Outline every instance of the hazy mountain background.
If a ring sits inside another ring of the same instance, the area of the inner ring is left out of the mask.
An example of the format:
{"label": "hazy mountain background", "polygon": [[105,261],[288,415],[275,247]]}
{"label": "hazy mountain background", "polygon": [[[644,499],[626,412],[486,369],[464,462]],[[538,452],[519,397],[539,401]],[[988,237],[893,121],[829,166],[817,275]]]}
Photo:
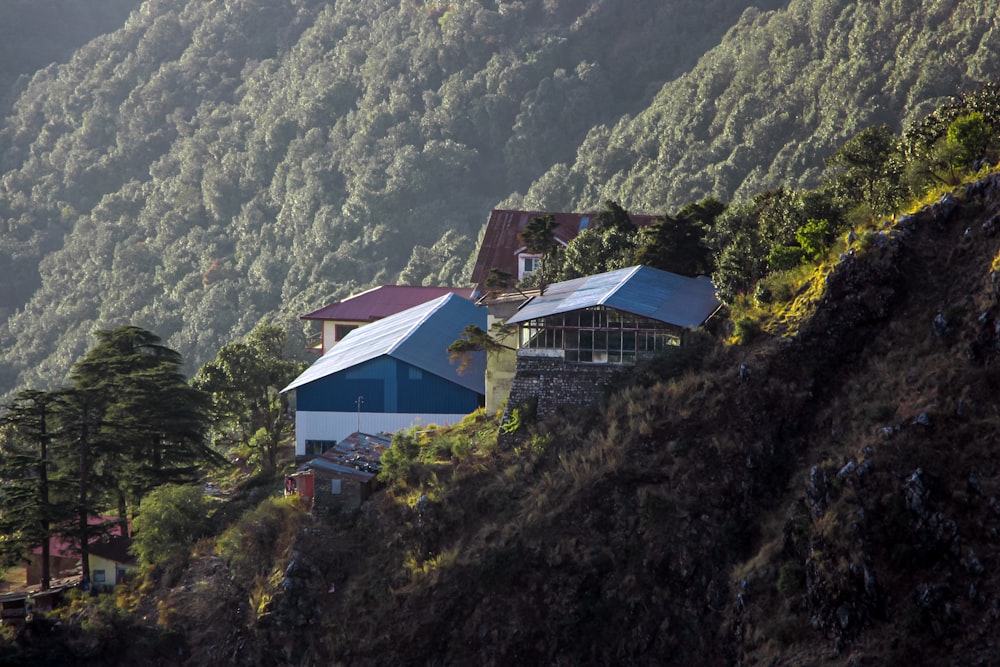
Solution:
{"label": "hazy mountain background", "polygon": [[[834,147],[859,130],[883,122],[897,129],[935,107],[945,96],[995,77],[999,42],[996,6],[982,1],[805,2],[558,0],[421,2],[284,0],[148,0],[113,31],[84,43],[102,24],[79,21],[78,48],[65,64],[43,68],[16,84],[16,70],[58,57],[57,50],[35,62],[24,51],[46,50],[25,37],[3,72],[11,92],[0,135],[0,390],[55,385],[90,344],[92,330],[129,322],[156,332],[195,368],[270,313],[293,321],[297,315],[377,282],[440,283],[465,281],[478,234],[490,209],[500,204],[566,209],[591,208],[612,197],[636,212],[664,213],[709,194],[732,200],[775,185],[814,185]],[[57,3],[16,3],[10,25],[44,25]]]}

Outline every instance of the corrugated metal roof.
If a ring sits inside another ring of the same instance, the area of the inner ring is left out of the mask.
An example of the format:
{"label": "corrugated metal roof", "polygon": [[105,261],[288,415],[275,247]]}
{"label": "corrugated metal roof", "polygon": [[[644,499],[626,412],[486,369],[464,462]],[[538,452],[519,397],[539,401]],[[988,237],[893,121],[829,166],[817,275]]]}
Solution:
{"label": "corrugated metal roof", "polygon": [[477,393],[484,393],[485,354],[476,354],[462,374],[457,373],[457,365],[450,362],[447,346],[460,337],[465,327],[471,324],[486,328],[486,311],[464,298],[450,293],[436,299],[353,330],[283,390],[285,392],[381,356],[386,355],[448,380]]}
{"label": "corrugated metal roof", "polygon": [[[566,245],[582,231],[592,225],[599,214],[594,212],[577,213],[563,212],[499,210],[492,211],[483,236],[472,275],[472,281],[481,289],[485,280],[489,277],[491,269],[495,268],[514,276],[518,276],[517,252],[523,245],[519,238],[520,233],[532,218],[553,214],[558,225],[554,231],[555,238]],[[637,227],[644,227],[652,224],[657,216],[649,215],[629,214],[632,221]]]}
{"label": "corrugated metal roof", "polygon": [[365,291],[301,316],[302,320],[338,320],[362,322],[374,321],[400,312],[450,293],[453,293],[471,300],[472,288],[424,286],[384,285]]}
{"label": "corrugated metal roof", "polygon": [[543,294],[530,299],[507,322],[512,324],[602,305],[610,308],[686,328],[697,328],[720,306],[715,287],[707,277],[690,278],[646,266],[636,266],[554,284],[548,287]]}
{"label": "corrugated metal roof", "polygon": [[318,458],[310,461],[303,465],[303,469],[321,470],[338,476],[343,478],[350,479],[361,482],[368,482],[375,478],[376,474],[364,471],[351,467],[337,464],[322,458]]}

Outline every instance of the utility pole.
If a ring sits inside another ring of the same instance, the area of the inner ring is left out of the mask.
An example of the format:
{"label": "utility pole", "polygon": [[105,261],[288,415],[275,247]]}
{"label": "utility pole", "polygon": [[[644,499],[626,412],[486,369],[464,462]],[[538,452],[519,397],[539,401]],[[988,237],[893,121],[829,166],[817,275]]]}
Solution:
{"label": "utility pole", "polygon": [[357,412],[357,425],[356,432],[360,432],[360,422],[361,406],[364,402],[364,396],[358,396],[356,400]]}

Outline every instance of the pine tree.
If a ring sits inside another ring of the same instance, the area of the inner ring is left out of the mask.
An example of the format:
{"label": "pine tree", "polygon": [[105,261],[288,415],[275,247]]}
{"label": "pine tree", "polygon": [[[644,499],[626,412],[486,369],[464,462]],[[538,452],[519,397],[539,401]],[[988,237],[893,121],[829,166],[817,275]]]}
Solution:
{"label": "pine tree", "polygon": [[41,547],[41,589],[48,590],[50,583],[50,539],[58,525],[69,517],[70,507],[66,501],[66,471],[57,467],[53,447],[60,397],[57,392],[23,390],[16,395],[0,421],[0,503],[0,558],[6,566],[22,560],[27,552],[37,547]]}

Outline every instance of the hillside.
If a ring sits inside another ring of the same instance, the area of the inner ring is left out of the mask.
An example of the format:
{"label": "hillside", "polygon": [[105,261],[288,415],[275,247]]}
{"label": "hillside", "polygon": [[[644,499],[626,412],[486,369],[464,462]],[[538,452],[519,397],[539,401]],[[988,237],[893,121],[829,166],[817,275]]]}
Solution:
{"label": "hillside", "polygon": [[51,64],[65,62],[77,49],[90,40],[121,27],[131,10],[140,4],[139,0],[50,0],[42,3],[31,0],[12,0],[4,4],[0,17],[0,103],[9,102],[12,94],[9,90],[20,76],[30,77],[34,72]]}
{"label": "hillside", "polygon": [[867,127],[886,124],[897,132],[927,114],[944,96],[996,78],[1000,64],[996,55],[1000,40],[996,6],[981,2],[944,2],[913,0],[874,3],[792,0],[778,12],[746,12],[715,49],[708,52],[691,71],[664,85],[646,110],[612,124],[596,127],[585,138],[574,160],[554,167],[521,195],[511,197],[505,204],[513,206],[587,210],[610,198],[634,210],[671,210],[710,193],[725,200],[746,198],[775,186],[813,187],[824,170],[824,161],[840,143]]}
{"label": "hillside", "polygon": [[129,322],[156,332],[196,368],[270,312],[293,317],[379,281],[460,282],[480,228],[496,201],[539,176],[556,158],[569,159],[590,127],[642,108],[659,85],[692,66],[750,4],[745,0],[693,3],[640,1],[621,13],[617,1],[430,3],[388,0],[341,2],[273,0],[149,0],[117,31],[83,46],[66,65],[37,72],[0,126],[0,263],[9,269],[0,276],[0,394],[16,386],[52,386],[85,348],[91,329]]}
{"label": "hillside", "polygon": [[[827,155],[848,136],[874,122],[899,127],[939,104],[944,96],[996,75],[994,7],[974,0],[877,3],[719,0],[712,2],[599,1],[335,2],[276,0],[148,0],[118,30],[86,44],[64,65],[39,70],[23,88],[0,126],[0,277],[0,396],[17,387],[52,387],[86,348],[92,329],[131,323],[155,332],[188,360],[192,371],[271,313],[300,332],[294,316],[377,282],[432,283],[461,282],[487,212],[503,200],[552,208],[592,207],[610,196],[637,212],[664,213],[710,193],[728,201],[776,184],[814,185]],[[302,339],[293,335],[288,352],[302,350]]]}
{"label": "hillside", "polygon": [[[993,264],[1000,250],[1000,176],[994,174],[891,224],[815,276],[816,301],[792,338],[763,334],[747,345],[725,346],[713,337],[631,375],[598,411],[583,410],[532,428],[532,437],[511,450],[497,450],[485,437],[496,425],[481,421],[427,445],[441,453],[441,463],[416,466],[399,485],[352,517],[302,525],[272,518],[260,510],[243,521],[237,551],[208,553],[200,546],[186,574],[166,566],[142,588],[146,597],[130,621],[118,617],[102,637],[56,633],[36,646],[86,648],[97,661],[140,662],[169,648],[182,664],[216,664],[220,659],[257,664],[623,664],[831,664],[995,664],[1000,583],[996,578],[999,480],[995,440],[1000,422],[994,403],[1000,342]],[[125,647],[111,638],[126,631],[143,639]],[[462,440],[475,437],[482,449],[472,454]]]}
{"label": "hillside", "polygon": [[[554,436],[550,450],[498,461],[485,471],[467,470],[430,505],[415,511],[389,505],[371,542],[390,545],[395,558],[325,570],[339,594],[324,603],[332,656],[353,664],[391,664],[402,656],[419,656],[418,662],[456,664],[994,664],[999,583],[995,578],[998,480],[996,438],[997,295],[989,271],[1000,246],[996,228],[1000,183],[995,176],[967,188],[959,206],[926,208],[843,260],[827,279],[814,313],[791,340],[765,337],[746,347],[704,351],[678,374],[641,383],[615,396],[591,421],[575,416],[543,428]],[[425,566],[407,573],[407,557]]]}

